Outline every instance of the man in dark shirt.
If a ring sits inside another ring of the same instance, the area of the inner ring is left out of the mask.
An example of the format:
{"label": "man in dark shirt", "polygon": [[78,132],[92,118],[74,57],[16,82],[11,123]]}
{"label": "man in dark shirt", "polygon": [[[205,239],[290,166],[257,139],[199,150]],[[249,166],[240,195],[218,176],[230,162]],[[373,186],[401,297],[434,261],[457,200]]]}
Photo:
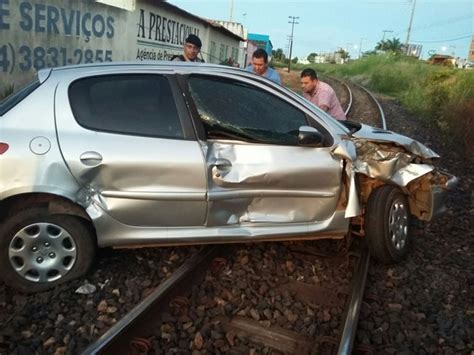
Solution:
{"label": "man in dark shirt", "polygon": [[202,43],[198,36],[193,34],[189,34],[185,41],[182,55],[177,55],[173,56],[171,60],[174,61],[197,62],[204,62],[203,59],[198,58],[198,53],[199,55],[202,45]]}

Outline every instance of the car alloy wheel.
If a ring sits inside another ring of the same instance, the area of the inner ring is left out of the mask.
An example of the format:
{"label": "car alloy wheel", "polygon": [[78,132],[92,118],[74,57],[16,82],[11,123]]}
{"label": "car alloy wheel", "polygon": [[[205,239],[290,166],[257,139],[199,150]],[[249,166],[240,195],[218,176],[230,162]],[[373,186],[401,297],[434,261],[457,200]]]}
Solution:
{"label": "car alloy wheel", "polygon": [[365,238],[371,254],[378,261],[388,264],[398,262],[403,259],[407,252],[410,242],[409,230],[410,216],[408,201],[401,189],[392,185],[384,185],[375,189],[369,197],[365,210]]}
{"label": "car alloy wheel", "polygon": [[402,250],[405,246],[407,240],[408,234],[408,212],[406,207],[403,201],[399,199],[394,201],[390,210],[389,223],[389,227],[390,239],[395,249]]}
{"label": "car alloy wheel", "polygon": [[68,231],[57,225],[52,223],[35,223],[25,227],[18,231],[10,242],[9,251],[9,260],[14,270],[22,277],[29,281],[38,282],[51,282],[59,279],[68,273],[75,264],[77,256],[77,249],[74,240],[71,236]]}

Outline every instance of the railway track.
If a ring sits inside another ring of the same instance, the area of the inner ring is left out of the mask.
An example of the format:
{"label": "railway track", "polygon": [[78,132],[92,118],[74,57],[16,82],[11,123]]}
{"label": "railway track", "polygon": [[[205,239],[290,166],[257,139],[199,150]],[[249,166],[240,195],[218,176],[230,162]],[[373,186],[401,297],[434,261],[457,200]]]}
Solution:
{"label": "railway track", "polygon": [[318,247],[318,243],[308,242],[262,245],[256,248],[205,247],[185,263],[164,283],[86,350],[83,354],[110,354],[123,353],[126,348],[130,354],[167,353],[199,351],[244,353],[252,349],[295,354],[334,353],[351,354],[369,261],[367,250],[361,245],[355,243],[347,250],[344,241],[332,241],[333,246],[329,252]]}
{"label": "railway track", "polygon": [[332,77],[326,76],[322,79],[329,83],[335,90],[348,119],[351,120],[360,122],[377,127],[387,129],[385,117],[382,107],[374,95],[367,89],[358,83],[345,81]]}
{"label": "railway track", "polygon": [[[82,354],[115,354],[119,353],[138,354],[173,353],[220,353],[351,354],[354,349],[354,341],[370,258],[364,244],[357,240],[351,244],[349,240],[281,243],[262,243],[249,246],[206,246],[189,259],[153,292],[86,349]],[[353,118],[364,110],[371,110],[369,117],[378,116],[377,126],[386,128],[383,111],[373,95],[362,87],[329,77],[329,81],[337,91],[346,90],[340,96],[348,117]],[[371,353],[371,348],[361,348],[360,352]],[[324,242],[333,244],[328,249]]]}

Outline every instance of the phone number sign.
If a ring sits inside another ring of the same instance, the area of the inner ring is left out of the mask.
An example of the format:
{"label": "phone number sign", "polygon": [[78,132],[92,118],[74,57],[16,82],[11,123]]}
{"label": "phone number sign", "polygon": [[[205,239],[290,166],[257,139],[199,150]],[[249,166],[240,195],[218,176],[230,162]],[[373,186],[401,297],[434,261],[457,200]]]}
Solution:
{"label": "phone number sign", "polygon": [[124,55],[121,51],[120,43],[126,42],[126,36],[118,36],[117,31],[118,21],[127,15],[125,11],[100,4],[77,2],[67,2],[56,0],[47,2],[39,1],[0,0],[0,76],[8,80],[8,76],[12,76],[20,74],[31,75],[36,71],[44,68],[74,64],[105,62],[124,59]]}

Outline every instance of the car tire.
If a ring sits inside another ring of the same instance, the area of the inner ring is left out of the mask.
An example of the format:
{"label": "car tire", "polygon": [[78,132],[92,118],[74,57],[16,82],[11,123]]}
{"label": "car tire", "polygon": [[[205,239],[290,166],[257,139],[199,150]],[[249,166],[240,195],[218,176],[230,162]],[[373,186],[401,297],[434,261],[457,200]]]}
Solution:
{"label": "car tire", "polygon": [[18,290],[26,293],[43,291],[66,281],[82,276],[88,271],[94,260],[96,249],[96,241],[95,234],[88,222],[81,218],[69,215],[53,215],[49,213],[47,208],[34,207],[19,211],[15,216],[9,218],[0,225],[0,263],[1,277],[6,284]]}
{"label": "car tire", "polygon": [[365,218],[366,240],[371,256],[380,262],[387,264],[396,263],[402,260],[405,256],[408,250],[410,242],[409,234],[410,214],[408,202],[407,198],[399,188],[391,185],[384,185],[374,190],[369,197],[365,213]]}

